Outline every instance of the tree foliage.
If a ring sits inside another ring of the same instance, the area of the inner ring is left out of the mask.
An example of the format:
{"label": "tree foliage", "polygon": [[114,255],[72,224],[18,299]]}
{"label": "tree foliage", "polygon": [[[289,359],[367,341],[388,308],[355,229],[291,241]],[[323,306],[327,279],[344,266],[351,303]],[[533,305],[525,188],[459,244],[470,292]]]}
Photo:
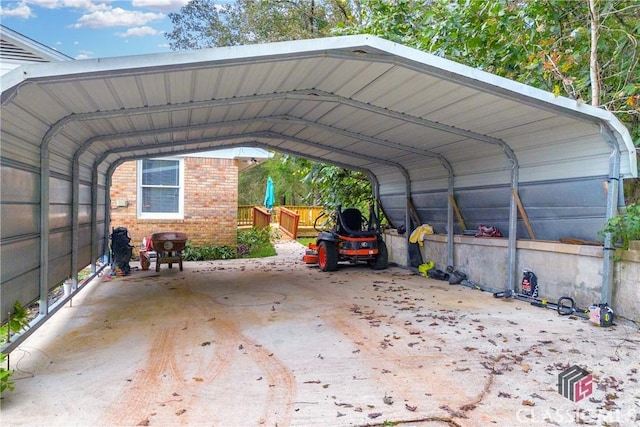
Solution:
{"label": "tree foliage", "polygon": [[291,205],[313,203],[313,185],[302,182],[312,164],[308,159],[276,153],[273,158],[240,174],[239,181],[239,205],[262,205],[264,201],[267,180],[270,176],[274,183],[276,205]]}
{"label": "tree foliage", "polygon": [[[471,1],[467,0],[363,0],[365,14],[361,24],[340,29],[336,33],[369,33],[426,51],[480,69],[584,102],[589,102],[614,112],[629,128],[636,142],[640,136],[640,45],[640,5],[635,0],[582,0],[578,1],[552,0],[521,1],[505,0]],[[591,28],[597,29],[597,39],[591,37]],[[596,42],[595,51],[591,50],[592,39]],[[600,89],[594,97],[594,86]]]}
{"label": "tree foliage", "polygon": [[214,0],[192,0],[176,13],[169,13],[174,29],[166,35],[172,49],[179,50],[247,44],[312,38],[326,36],[334,27],[357,24],[360,13],[360,1],[346,0],[291,0],[287,1],[243,0],[220,5]]}

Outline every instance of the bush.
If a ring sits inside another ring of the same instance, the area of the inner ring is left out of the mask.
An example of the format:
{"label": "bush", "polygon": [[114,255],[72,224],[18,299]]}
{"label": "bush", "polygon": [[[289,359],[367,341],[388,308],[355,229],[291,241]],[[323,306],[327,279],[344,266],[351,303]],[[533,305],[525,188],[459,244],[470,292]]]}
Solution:
{"label": "bush", "polygon": [[[4,368],[0,366],[0,393],[2,393],[6,390],[13,391],[14,389],[14,385],[10,378],[13,373],[13,371]],[[5,353],[0,353],[0,365],[5,365],[4,364],[7,356]]]}
{"label": "bush", "polygon": [[[13,311],[10,318],[10,321],[0,327],[0,342],[5,342],[10,332],[14,333],[18,333],[24,328],[28,327],[29,323],[29,312],[19,301],[15,301],[13,308]],[[0,393],[1,393],[7,390],[12,391],[14,390],[14,385],[10,378],[13,372],[0,366]],[[0,353],[0,365],[4,365],[7,355],[4,353]]]}
{"label": "bush", "polygon": [[214,260],[242,258],[262,257],[276,255],[275,250],[271,242],[272,238],[272,230],[268,227],[261,229],[254,228],[247,230],[238,230],[238,244],[237,249],[226,246],[207,245],[199,246],[195,246],[188,240],[182,254],[184,261],[195,261]]}
{"label": "bush", "polygon": [[271,240],[271,229],[268,227],[266,227],[261,229],[253,228],[246,230],[238,230],[238,245],[248,245],[249,247],[259,245],[270,244]]}
{"label": "bush", "polygon": [[272,243],[272,233],[276,233],[269,227],[260,229],[254,228],[246,230],[238,230],[238,257],[253,258],[272,256],[276,254],[275,249]]}
{"label": "bush", "polygon": [[632,240],[640,240],[640,201],[636,201],[636,202],[627,206],[624,212],[608,220],[601,232],[602,236],[606,233],[611,233],[613,243],[620,243],[622,248],[626,250],[629,248],[629,242]]}
{"label": "bush", "polygon": [[184,260],[189,261],[217,260],[224,259],[231,259],[236,258],[236,252],[234,249],[227,246],[205,245],[200,247],[196,247],[188,240],[182,254]]}

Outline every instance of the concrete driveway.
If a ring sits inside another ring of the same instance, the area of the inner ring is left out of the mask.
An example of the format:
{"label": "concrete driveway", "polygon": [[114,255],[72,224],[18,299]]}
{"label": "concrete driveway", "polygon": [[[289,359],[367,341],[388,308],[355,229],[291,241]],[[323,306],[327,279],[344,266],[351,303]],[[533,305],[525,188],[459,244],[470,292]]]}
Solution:
{"label": "concrete driveway", "polygon": [[[90,283],[68,304],[10,355],[16,391],[4,394],[0,413],[2,426],[336,426],[369,425],[487,426],[607,424],[624,426],[640,424],[640,336],[637,327],[620,325],[601,329],[580,318],[561,317],[555,312],[516,301],[497,300],[489,294],[419,276],[398,267],[376,272],[365,266],[346,266],[333,273],[323,273],[299,262],[304,248],[293,241],[277,245],[279,256],[257,260],[186,263],[183,272],[163,264],[159,273],[134,269],[129,277],[101,278]],[[558,374],[577,364],[593,375],[593,393],[576,403],[557,391]]]}

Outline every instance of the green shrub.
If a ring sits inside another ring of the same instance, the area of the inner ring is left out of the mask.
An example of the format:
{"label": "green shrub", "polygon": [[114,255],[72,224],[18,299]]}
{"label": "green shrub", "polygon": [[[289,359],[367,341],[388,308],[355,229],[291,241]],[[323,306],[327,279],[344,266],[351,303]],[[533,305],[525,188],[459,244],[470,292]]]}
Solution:
{"label": "green shrub", "polygon": [[[15,301],[13,308],[13,311],[10,317],[10,321],[0,327],[0,342],[6,342],[10,333],[18,333],[24,328],[28,327],[29,323],[29,312],[19,301]],[[12,391],[14,390],[14,385],[10,378],[13,372],[0,366],[0,393],[1,393],[7,390]],[[7,355],[4,353],[0,353],[0,365],[4,365]]]}
{"label": "green shrub", "polygon": [[205,245],[198,247],[195,246],[188,240],[182,254],[184,260],[189,261],[217,260],[224,259],[232,259],[236,257],[236,250],[227,246]]}
{"label": "green shrub", "polygon": [[[0,393],[2,393],[6,390],[13,391],[14,389],[14,385],[10,378],[13,373],[13,371],[5,369],[4,367],[0,366]],[[6,360],[7,355],[4,353],[0,353],[0,365],[4,365]]]}
{"label": "green shrub", "polygon": [[183,259],[188,261],[218,260],[222,259],[249,258],[271,256],[276,254],[275,249],[271,241],[273,237],[273,233],[269,227],[261,229],[254,228],[246,230],[239,230],[237,239],[238,243],[237,249],[226,246],[207,245],[199,246],[195,246],[188,240],[182,253]]}
{"label": "green shrub", "polygon": [[600,234],[603,235],[606,233],[611,233],[614,244],[619,243],[624,250],[628,249],[630,240],[640,240],[640,201],[636,201],[636,202],[627,206],[624,212],[608,220]]}
{"label": "green shrub", "polygon": [[261,229],[254,228],[238,231],[238,257],[249,258],[258,258],[276,255],[275,249],[272,244],[272,240],[277,232],[272,230],[269,226]]}
{"label": "green shrub", "polygon": [[260,229],[254,227],[250,229],[238,231],[238,245],[245,245],[254,246],[259,245],[270,244],[271,240],[271,229],[267,227]]}
{"label": "green shrub", "polygon": [[0,343],[6,342],[8,337],[9,333],[18,333],[24,328],[28,327],[29,323],[29,312],[19,301],[15,301],[13,308],[13,312],[11,314],[9,322],[3,324],[0,328]]}

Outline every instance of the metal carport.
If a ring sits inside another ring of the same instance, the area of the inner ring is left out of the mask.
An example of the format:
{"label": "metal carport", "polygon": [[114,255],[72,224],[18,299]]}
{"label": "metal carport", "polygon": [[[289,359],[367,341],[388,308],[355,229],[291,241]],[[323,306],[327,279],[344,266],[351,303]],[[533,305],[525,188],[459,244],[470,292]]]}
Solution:
{"label": "metal carport", "polygon": [[[518,218],[517,200],[523,201],[537,239],[555,240],[564,236],[593,240],[607,217],[613,216],[621,199],[620,180],[637,176],[636,152],[628,131],[611,113],[372,36],[361,35],[161,54],[25,65],[2,76],[1,139],[1,294],[3,318],[15,300],[27,302],[40,298],[41,316],[48,313],[47,291],[69,276],[76,278],[79,268],[92,264],[107,251],[109,228],[109,181],[114,169],[124,161],[146,157],[242,146],[263,147],[366,172],[370,176],[385,213],[394,225],[407,224],[412,216],[449,235],[448,260],[453,264],[453,234],[462,230],[454,220],[454,199],[469,225],[490,224],[500,227],[509,239],[510,276],[506,287],[513,289],[515,278],[515,244],[517,236],[527,237],[525,226]],[[610,301],[611,256],[605,251],[602,299]]]}

